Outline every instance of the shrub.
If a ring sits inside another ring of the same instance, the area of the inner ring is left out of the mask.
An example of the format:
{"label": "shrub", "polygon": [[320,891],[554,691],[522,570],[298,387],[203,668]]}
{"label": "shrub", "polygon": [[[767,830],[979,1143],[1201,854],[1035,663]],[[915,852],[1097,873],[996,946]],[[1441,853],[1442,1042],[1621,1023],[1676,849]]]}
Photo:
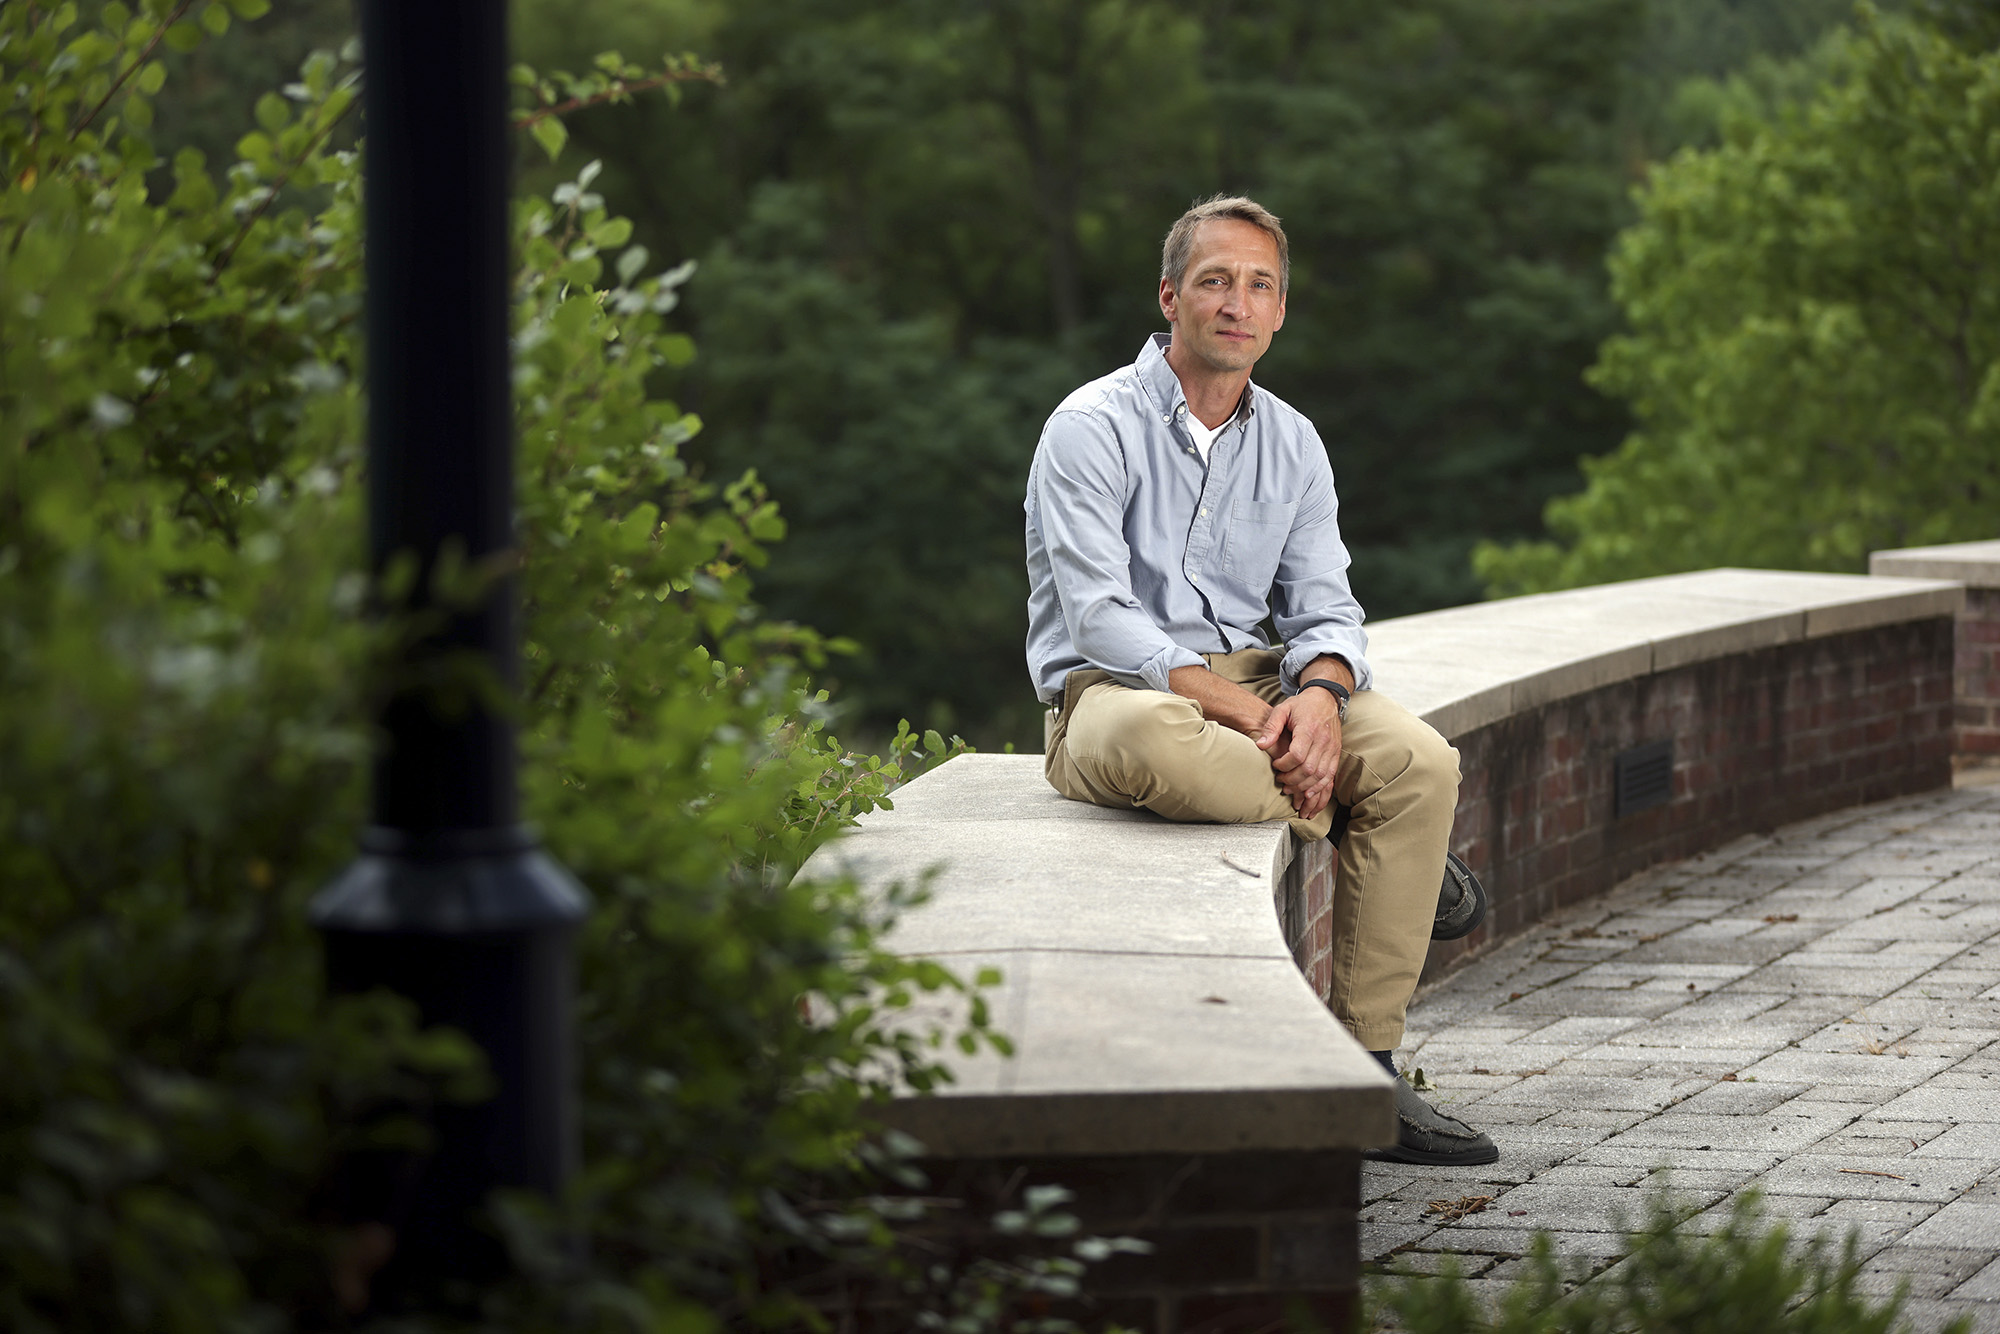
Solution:
{"label": "shrub", "polygon": [[[1406,1334],[1815,1334],[1901,1334],[1903,1293],[1877,1303],[1857,1287],[1862,1263],[1853,1234],[1837,1250],[1823,1234],[1798,1247],[1784,1225],[1767,1226],[1755,1191],[1738,1196],[1721,1228],[1703,1237],[1683,1226],[1690,1210],[1664,1190],[1648,1200],[1648,1218],[1630,1237],[1629,1258],[1593,1280],[1562,1272],[1547,1233],[1538,1234],[1524,1272],[1487,1306],[1450,1264],[1441,1276],[1405,1277],[1376,1289],[1377,1312]],[[1969,1316],[1947,1326],[1943,1334],[1968,1334]]]}
{"label": "shrub", "polygon": [[[0,1062],[0,1325],[16,1330],[282,1330],[349,1326],[392,1237],[343,1222],[327,1191],[329,1163],[362,1142],[422,1145],[428,1104],[483,1095],[479,1053],[386,995],[328,1000],[303,903],[348,857],[361,820],[372,711],[398,630],[365,620],[358,476],[359,155],[329,146],[356,103],[359,53],[313,55],[294,84],[264,97],[222,177],[185,151],[165,178],[147,137],[163,46],[182,50],[264,10],[265,0],[0,6],[0,619]],[[676,452],[700,423],[647,392],[648,375],[692,354],[665,322],[686,269],[657,270],[590,188],[591,171],[517,210],[521,511],[528,685],[522,707],[524,800],[554,853],[590,886],[597,905],[579,943],[584,1172],[565,1201],[500,1200],[494,1214],[520,1270],[477,1311],[418,1316],[497,1329],[697,1329],[798,1320],[800,1301],[759,1276],[785,1250],[887,1266],[894,1220],[859,1193],[871,1170],[855,1113],[893,1077],[924,1087],[948,1077],[937,1044],[993,1042],[975,993],[961,1032],[898,1029],[886,1020],[918,990],[965,989],[949,972],[875,949],[888,912],[845,887],[792,880],[806,854],[947,742],[900,733],[887,758],[848,755],[827,731],[829,704],[806,680],[835,644],[759,616],[747,579],[783,526],[750,477],[719,491],[691,482]],[[411,1110],[385,1123],[361,1114],[386,1102]],[[800,1023],[803,996],[815,997],[824,1022]]]}

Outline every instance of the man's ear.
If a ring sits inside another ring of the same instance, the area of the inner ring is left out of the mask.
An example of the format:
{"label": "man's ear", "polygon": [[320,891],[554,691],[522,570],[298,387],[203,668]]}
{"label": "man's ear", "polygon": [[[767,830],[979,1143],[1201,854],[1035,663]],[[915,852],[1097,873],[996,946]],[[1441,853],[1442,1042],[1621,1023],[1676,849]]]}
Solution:
{"label": "man's ear", "polygon": [[1286,295],[1282,291],[1275,319],[1272,325],[1272,332],[1275,333],[1283,327],[1286,310]]}
{"label": "man's ear", "polygon": [[1161,311],[1170,325],[1176,323],[1177,295],[1171,280],[1162,277],[1159,288],[1159,302]]}

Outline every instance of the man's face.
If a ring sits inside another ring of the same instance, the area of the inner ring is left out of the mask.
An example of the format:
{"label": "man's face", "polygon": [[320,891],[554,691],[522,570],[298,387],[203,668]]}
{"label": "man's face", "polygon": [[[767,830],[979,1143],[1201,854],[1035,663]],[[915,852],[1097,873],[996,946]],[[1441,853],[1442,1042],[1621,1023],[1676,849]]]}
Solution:
{"label": "man's face", "polygon": [[1163,278],[1160,288],[1161,309],[1174,328],[1174,345],[1195,362],[1219,372],[1245,372],[1260,358],[1283,323],[1285,307],[1276,241],[1261,228],[1242,219],[1222,218],[1201,223],[1195,233],[1192,259],[1177,291]]}

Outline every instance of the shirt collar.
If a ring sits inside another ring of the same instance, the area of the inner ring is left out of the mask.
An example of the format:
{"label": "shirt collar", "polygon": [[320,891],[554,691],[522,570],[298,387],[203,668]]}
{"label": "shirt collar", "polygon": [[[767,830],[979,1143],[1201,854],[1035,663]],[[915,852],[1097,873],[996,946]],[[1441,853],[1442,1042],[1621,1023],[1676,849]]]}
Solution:
{"label": "shirt collar", "polygon": [[[1135,370],[1149,397],[1162,417],[1169,420],[1185,406],[1185,394],[1178,378],[1165,358],[1165,352],[1171,345],[1171,333],[1154,333],[1148,337],[1135,362]],[[1224,425],[1253,416],[1256,410],[1256,393],[1253,381],[1247,384],[1237,411]]]}

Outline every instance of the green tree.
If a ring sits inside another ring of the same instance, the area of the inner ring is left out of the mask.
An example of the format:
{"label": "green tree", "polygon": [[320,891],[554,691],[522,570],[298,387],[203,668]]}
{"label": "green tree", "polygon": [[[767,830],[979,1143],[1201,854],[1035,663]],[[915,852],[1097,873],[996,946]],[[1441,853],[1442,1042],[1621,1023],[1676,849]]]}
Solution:
{"label": "green tree", "polygon": [[1373,616],[1464,602],[1474,595],[1466,561],[1475,535],[1533,531],[1537,509],[1572,480],[1574,457],[1600,449],[1619,433],[1621,416],[1581,384],[1577,375],[1614,321],[1599,266],[1604,245],[1624,218],[1625,179],[1618,137],[1622,65],[1638,35],[1641,6],[1616,0],[1497,6],[1470,0],[1428,0],[1418,6],[1353,0],[1268,7],[1226,25],[1212,80],[1219,102],[1216,178],[1260,195],[1285,217],[1294,238],[1294,284],[1286,328],[1259,374],[1315,420],[1333,458],[1358,593]]}
{"label": "green tree", "polygon": [[[687,306],[704,350],[676,388],[715,428],[689,457],[725,475],[754,465],[795,525],[760,584],[775,608],[855,638],[865,655],[843,674],[846,692],[879,718],[902,710],[1034,745],[1040,728],[1022,670],[1021,486],[1043,420],[1069,387],[1127,361],[1160,322],[1154,296],[1161,233],[1193,197],[1234,188],[1267,198],[1296,235],[1292,317],[1263,381],[1319,420],[1335,460],[1364,604],[1380,616],[1473,596],[1465,559],[1474,534],[1534,531],[1541,504],[1571,483],[1574,456],[1610,446],[1623,420],[1577,378],[1613,322],[1598,259],[1628,206],[1617,128],[1621,63],[1637,35],[1637,0],[1543,0],[1501,7],[1451,0],[1226,6],[1183,0],[990,0],[958,6],[781,0],[725,8],[665,1],[622,11],[620,40],[635,41],[649,15],[660,46],[700,43],[729,69],[728,87],[691,96],[688,116],[667,124],[657,108],[609,109],[576,121],[577,144],[644,199],[639,235],[703,257]],[[549,65],[580,60],[569,8],[525,4],[521,44]]]}
{"label": "green tree", "polygon": [[1813,61],[1798,59],[1814,50],[1826,34],[1851,16],[1854,0],[1654,0],[1646,6],[1645,35],[1631,56],[1626,124],[1644,161],[1662,161],[1682,146],[1713,146],[1719,135],[1718,113],[1732,78],[1803,91],[1821,75]]}
{"label": "green tree", "polygon": [[1803,102],[1768,106],[1743,96],[1728,117],[1721,147],[1683,153],[1654,173],[1641,196],[1642,220],[1621,238],[1612,261],[1613,285],[1632,330],[1606,343],[1592,382],[1630,403],[1640,426],[1614,455],[1585,462],[1586,490],[1550,504],[1546,521],[1559,540],[1481,549],[1477,568],[1496,595],[1725,564],[1858,571],[1872,549],[1990,536],[2000,518],[2000,235],[1990,223],[2000,205],[2000,54],[1957,43],[1932,28],[1863,11],[1857,29],[1830,39],[1832,76]]}

